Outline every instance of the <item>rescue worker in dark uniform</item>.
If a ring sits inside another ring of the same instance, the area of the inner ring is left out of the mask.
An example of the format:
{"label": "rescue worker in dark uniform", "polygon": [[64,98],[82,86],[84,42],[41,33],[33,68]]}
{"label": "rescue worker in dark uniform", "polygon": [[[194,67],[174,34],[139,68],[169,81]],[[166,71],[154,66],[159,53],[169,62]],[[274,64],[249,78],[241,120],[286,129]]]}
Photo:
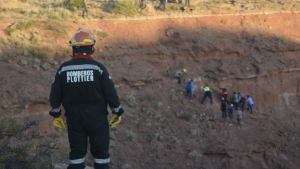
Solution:
{"label": "rescue worker in dark uniform", "polygon": [[[67,124],[69,142],[71,150],[69,156],[70,163],[68,169],[85,169],[85,157],[87,150],[88,140],[90,144],[90,150],[94,158],[94,169],[108,169],[110,160],[109,153],[109,124],[113,129],[121,120],[121,116],[124,112],[123,108],[121,107],[117,93],[112,80],[106,68],[100,63],[92,59],[92,55],[94,51],[95,39],[89,31],[83,29],[79,29],[70,41],[73,51],[72,59],[62,64],[56,73],[54,81],[52,85],[50,97],[50,102],[52,109],[49,114],[54,117],[53,125],[60,128],[64,128],[64,123],[61,117],[61,105],[64,107]],[[107,116],[108,114],[107,105],[109,105],[113,114],[110,122],[108,122]]]}
{"label": "rescue worker in dark uniform", "polygon": [[222,114],[222,118],[225,119],[227,118],[227,111],[226,113],[227,109],[227,102],[223,96],[221,99],[221,106],[220,106]]}

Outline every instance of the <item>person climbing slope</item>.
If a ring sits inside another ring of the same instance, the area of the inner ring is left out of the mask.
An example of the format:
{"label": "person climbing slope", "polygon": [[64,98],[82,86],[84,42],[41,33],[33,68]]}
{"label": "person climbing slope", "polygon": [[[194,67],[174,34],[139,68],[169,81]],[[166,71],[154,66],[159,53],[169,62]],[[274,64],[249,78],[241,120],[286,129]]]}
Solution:
{"label": "person climbing slope", "polygon": [[230,104],[227,109],[227,119],[228,117],[229,126],[232,126],[232,122],[233,116],[234,105],[232,104]]}
{"label": "person climbing slope", "polygon": [[221,99],[221,104],[220,108],[221,106],[222,118],[225,119],[227,118],[227,111],[226,113],[227,109],[227,102],[223,96]]}
{"label": "person climbing slope", "polygon": [[187,71],[184,67],[183,69],[178,70],[175,74],[175,78],[177,79],[177,83],[180,84],[181,84],[183,80],[185,75],[186,75]]}
{"label": "person climbing slope", "polygon": [[248,95],[247,96],[247,110],[251,112],[249,113],[253,113],[254,101],[252,96]]}
{"label": "person climbing slope", "polygon": [[204,103],[207,97],[210,99],[210,103],[213,104],[212,92],[210,88],[206,83],[203,88],[204,94],[204,95],[201,101],[201,104],[205,104]]}
{"label": "person climbing slope", "polygon": [[241,109],[242,108],[238,108],[237,113],[237,119],[238,127],[240,127],[241,129],[242,125],[242,119],[243,113]]}
{"label": "person climbing slope", "polygon": [[190,79],[186,85],[186,94],[190,101],[192,99],[195,88],[193,79],[191,79],[191,81]]}

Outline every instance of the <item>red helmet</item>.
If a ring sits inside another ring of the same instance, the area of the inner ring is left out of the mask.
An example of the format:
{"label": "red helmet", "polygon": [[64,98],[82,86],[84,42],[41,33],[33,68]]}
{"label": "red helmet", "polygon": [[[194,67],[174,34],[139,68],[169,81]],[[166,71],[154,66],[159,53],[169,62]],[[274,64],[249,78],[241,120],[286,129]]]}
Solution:
{"label": "red helmet", "polygon": [[73,36],[70,41],[70,44],[73,46],[90,46],[95,44],[96,42],[95,38],[90,31],[83,29],[79,29]]}

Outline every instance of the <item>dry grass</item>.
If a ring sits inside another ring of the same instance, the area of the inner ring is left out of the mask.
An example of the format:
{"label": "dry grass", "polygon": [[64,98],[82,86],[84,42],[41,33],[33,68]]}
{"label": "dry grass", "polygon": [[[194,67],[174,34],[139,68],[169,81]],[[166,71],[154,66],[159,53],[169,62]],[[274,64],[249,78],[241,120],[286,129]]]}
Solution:
{"label": "dry grass", "polygon": [[[13,18],[16,19],[32,18],[55,19],[62,19],[77,20],[82,17],[82,10],[80,6],[76,8],[77,4],[71,6],[66,5],[65,1],[81,1],[79,0],[42,0],[44,1],[36,0],[0,0],[0,20]],[[300,1],[294,0],[279,1],[277,0],[192,0],[193,14],[197,14],[224,13],[228,13],[262,11],[275,11],[298,10],[300,9]],[[116,3],[109,3],[97,0],[86,0],[89,14],[85,19],[99,19],[107,17],[130,16],[146,16],[163,15],[166,13],[181,13],[179,9],[182,5],[181,4],[171,3],[167,4],[167,8],[165,12],[161,12],[155,8],[160,4],[158,0],[155,2],[149,1],[148,7],[143,10],[139,9],[138,0],[120,0]]]}
{"label": "dry grass", "polygon": [[112,6],[110,10],[112,13],[117,14],[123,15],[126,16],[133,16],[139,13],[139,5],[137,1],[131,0],[133,1],[124,0],[120,0],[118,1],[113,5]]}
{"label": "dry grass", "polygon": [[12,48],[15,48],[16,51],[24,51],[21,53],[27,53],[34,57],[38,58],[42,60],[46,60],[51,53],[55,52],[54,46],[51,42],[56,42],[57,39],[62,38],[67,38],[67,31],[68,27],[62,22],[55,20],[40,21],[31,19],[27,20],[17,21],[13,23],[5,29],[6,36],[1,38],[1,43]]}
{"label": "dry grass", "polygon": [[[170,15],[175,16],[183,12],[179,10],[182,4],[171,3],[167,4],[166,11],[157,10],[158,2],[149,3],[145,9],[140,9],[139,7],[138,0],[119,0],[119,3],[111,4],[103,3],[103,1],[93,0],[86,0],[89,13],[88,17],[82,18],[82,9],[68,9],[64,4],[64,0],[0,0],[0,21],[7,21],[12,24],[5,29],[5,35],[0,38],[0,43],[6,47],[21,51],[21,53],[28,53],[32,56],[44,59],[56,52],[57,44],[52,44],[59,39],[67,43],[66,39],[68,39],[67,33],[69,28],[66,24],[71,22],[63,22],[66,21],[72,21],[76,23],[87,20],[92,19],[112,18],[126,16],[149,16]],[[286,0],[288,1],[266,0],[192,0],[192,7],[193,11],[185,11],[186,14],[205,14],[236,13],[266,11],[296,10],[300,10],[300,1]],[[94,30],[95,35],[101,39],[105,38],[109,35],[101,30]]]}
{"label": "dry grass", "polygon": [[1,118],[0,121],[0,135],[3,136],[15,136],[21,132],[22,130],[22,125],[14,119],[10,118]]}
{"label": "dry grass", "polygon": [[48,0],[44,1],[30,0],[26,0],[22,1],[18,0],[14,0],[8,1],[9,0],[4,0],[0,2],[0,17],[4,19],[12,19],[10,18],[19,19],[29,18],[50,19],[64,19],[77,18],[73,16],[75,12],[73,12],[65,8],[64,8],[63,4],[61,0]]}

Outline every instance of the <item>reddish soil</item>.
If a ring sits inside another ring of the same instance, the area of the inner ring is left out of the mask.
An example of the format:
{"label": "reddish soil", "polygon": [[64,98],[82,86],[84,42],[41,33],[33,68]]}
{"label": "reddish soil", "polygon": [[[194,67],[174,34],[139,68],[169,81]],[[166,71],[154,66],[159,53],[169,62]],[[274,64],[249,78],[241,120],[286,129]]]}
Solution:
{"label": "reddish soil", "polygon": [[[234,16],[214,16],[191,18],[140,20],[105,20],[85,23],[79,26],[73,24],[69,34],[79,27],[85,27],[91,29],[101,29],[109,34],[107,38],[98,41],[98,50],[95,58],[105,64],[111,73],[117,87],[126,111],[123,122],[118,129],[111,132],[111,143],[112,169],[122,168],[143,169],[181,169],[185,168],[198,169],[241,169],[280,169],[284,168],[296,169],[300,167],[300,53],[300,14],[275,14],[269,15]],[[37,71],[27,66],[20,66],[13,60],[8,61],[3,59],[0,62],[1,79],[0,92],[2,98],[0,112],[2,116],[12,116],[20,119],[38,121],[37,125],[25,130],[37,130],[40,137],[49,137],[55,135],[57,146],[65,149],[55,149],[50,151],[60,157],[52,159],[54,163],[63,163],[63,159],[68,159],[65,151],[68,147],[65,134],[58,134],[51,128],[47,114],[48,109],[47,102],[51,79],[55,71],[55,65],[48,71]],[[256,104],[254,114],[244,113],[244,121],[242,129],[237,127],[236,122],[230,127],[220,116],[219,103],[216,93],[219,87],[227,87],[230,92],[239,91],[244,95],[248,94],[253,95]],[[187,68],[188,72],[186,79],[191,78],[195,79],[197,87],[196,94],[192,101],[188,101],[183,94],[184,86],[176,84],[173,73],[182,68]],[[202,94],[200,88],[205,83],[209,83],[214,92],[215,103],[202,105],[198,102]],[[10,138],[6,138],[7,144],[15,144]],[[62,60],[68,58],[56,58]]]}

